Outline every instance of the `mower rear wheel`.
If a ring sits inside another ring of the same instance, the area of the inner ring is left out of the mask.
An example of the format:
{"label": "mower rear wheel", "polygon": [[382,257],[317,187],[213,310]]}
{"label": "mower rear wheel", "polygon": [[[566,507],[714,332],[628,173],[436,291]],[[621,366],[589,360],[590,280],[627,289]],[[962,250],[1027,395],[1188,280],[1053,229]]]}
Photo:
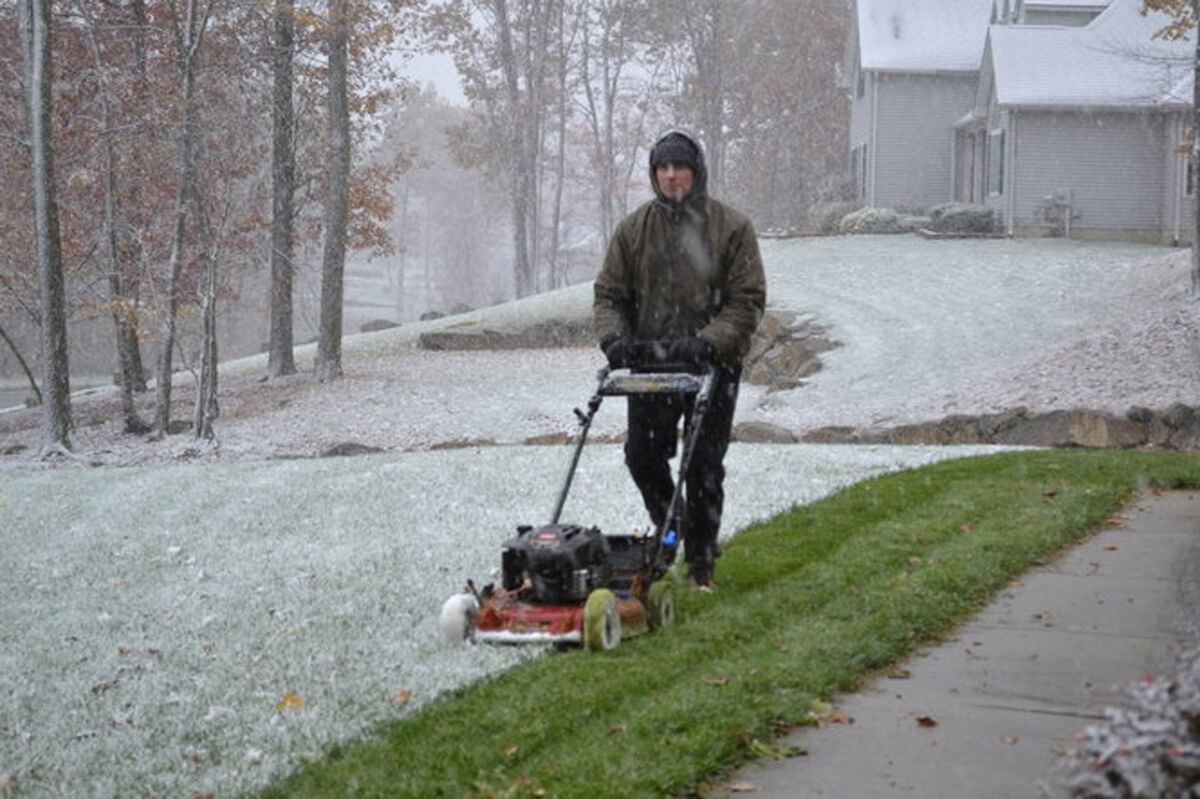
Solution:
{"label": "mower rear wheel", "polygon": [[583,646],[590,651],[604,651],[613,649],[620,644],[621,636],[621,621],[614,593],[607,589],[597,589],[589,595],[584,609],[583,632]]}
{"label": "mower rear wheel", "polygon": [[459,643],[470,638],[474,630],[475,618],[479,609],[478,600],[470,593],[460,593],[452,596],[445,601],[442,607],[439,619],[439,626],[444,640],[450,643]]}
{"label": "mower rear wheel", "polygon": [[648,622],[650,629],[658,629],[672,625],[675,620],[675,609],[674,590],[670,581],[664,579],[652,583],[647,594],[646,606]]}

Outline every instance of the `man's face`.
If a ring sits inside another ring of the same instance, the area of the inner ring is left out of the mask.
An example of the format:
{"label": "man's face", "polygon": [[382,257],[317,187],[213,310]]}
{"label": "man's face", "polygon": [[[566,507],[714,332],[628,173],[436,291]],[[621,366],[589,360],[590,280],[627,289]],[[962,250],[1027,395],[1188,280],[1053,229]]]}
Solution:
{"label": "man's face", "polygon": [[675,202],[681,202],[692,190],[694,179],[694,173],[691,167],[673,162],[665,162],[658,165],[655,170],[656,179],[660,190],[664,196]]}

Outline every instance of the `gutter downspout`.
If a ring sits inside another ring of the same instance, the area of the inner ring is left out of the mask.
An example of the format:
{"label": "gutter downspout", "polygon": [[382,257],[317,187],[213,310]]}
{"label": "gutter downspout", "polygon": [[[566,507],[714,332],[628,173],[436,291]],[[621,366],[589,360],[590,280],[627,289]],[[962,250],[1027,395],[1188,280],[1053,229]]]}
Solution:
{"label": "gutter downspout", "polygon": [[868,165],[864,162],[864,169],[868,169],[868,190],[865,199],[868,207],[875,207],[876,183],[876,163],[878,155],[877,139],[879,83],[881,72],[871,72],[871,127],[869,136]]}
{"label": "gutter downspout", "polygon": [[1010,134],[1011,141],[1008,146],[1009,151],[1005,166],[1006,192],[1005,201],[1008,224],[1008,236],[1013,237],[1015,229],[1015,212],[1016,204],[1015,165],[1017,150],[1017,114],[1015,110],[1010,110],[1008,127]]}
{"label": "gutter downspout", "polygon": [[[1183,205],[1186,197],[1186,183],[1187,159],[1178,159],[1175,171],[1172,201],[1173,205],[1172,242],[1173,246],[1179,246],[1181,240],[1182,216]],[[1178,112],[1175,116],[1175,140],[1182,142],[1185,130],[1184,115]],[[1168,158],[1172,157],[1173,148],[1168,148]]]}

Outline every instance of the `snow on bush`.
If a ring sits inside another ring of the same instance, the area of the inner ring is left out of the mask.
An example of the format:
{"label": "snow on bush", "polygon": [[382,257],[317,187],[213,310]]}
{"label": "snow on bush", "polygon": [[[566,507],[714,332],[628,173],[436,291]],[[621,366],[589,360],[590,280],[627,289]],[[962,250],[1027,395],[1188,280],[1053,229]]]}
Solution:
{"label": "snow on bush", "polygon": [[897,213],[893,209],[867,207],[846,215],[842,220],[839,227],[840,233],[899,233],[905,230]]}
{"label": "snow on bush", "polygon": [[930,218],[932,229],[939,232],[962,233],[975,233],[984,234],[994,232],[994,212],[991,207],[984,205],[960,203],[947,203],[936,206],[930,210]]}
{"label": "snow on bush", "polygon": [[1158,678],[1148,675],[1130,687],[1128,706],[1119,708],[1106,708],[1104,722],[1088,726],[1078,738],[1077,745],[1064,763],[1067,774],[1064,783],[1073,799],[1156,799],[1160,797],[1188,797],[1200,795],[1200,651],[1192,651],[1182,659],[1184,665],[1174,678]]}

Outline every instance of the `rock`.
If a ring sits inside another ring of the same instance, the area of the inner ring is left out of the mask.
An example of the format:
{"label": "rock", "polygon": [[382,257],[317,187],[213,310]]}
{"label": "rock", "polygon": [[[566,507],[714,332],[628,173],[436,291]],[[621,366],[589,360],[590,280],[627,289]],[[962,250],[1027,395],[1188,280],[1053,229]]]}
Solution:
{"label": "rock", "polygon": [[1076,446],[1090,448],[1130,448],[1146,443],[1147,437],[1144,426],[1136,422],[1089,410],[1058,410],[1032,417],[1020,417],[1012,424],[995,435],[992,443],[1056,447]]}
{"label": "rock", "polygon": [[763,422],[743,422],[734,426],[732,433],[732,440],[745,443],[795,443],[799,440],[797,436],[789,430],[780,426]]}
{"label": "rock", "polygon": [[801,440],[805,443],[834,444],[848,444],[859,443],[859,435],[854,428],[845,426],[829,426],[810,431],[801,436]]}
{"label": "rock", "polygon": [[1200,415],[1189,413],[1185,422],[1171,433],[1168,440],[1169,448],[1186,451],[1195,451],[1200,450]]}
{"label": "rock", "polygon": [[537,349],[584,346],[595,346],[590,319],[556,319],[537,323],[518,330],[472,329],[432,331],[419,336],[419,347],[429,350],[492,350]]}
{"label": "rock", "polygon": [[841,443],[919,445],[995,444],[1017,446],[1060,447],[1079,447],[1099,449],[1126,449],[1147,446],[1188,451],[1200,451],[1200,415],[1191,408],[1177,404],[1161,414],[1146,408],[1132,408],[1123,416],[1087,409],[1057,410],[1035,415],[1022,407],[1000,413],[978,416],[954,415],[941,420],[903,425],[890,428],[861,430],[847,427],[825,427],[803,433],[800,440],[810,443]]}
{"label": "rock", "polygon": [[441,442],[434,444],[429,448],[432,450],[441,450],[496,446],[496,441],[489,439],[457,439],[451,441]]}
{"label": "rock", "polygon": [[793,314],[779,314],[768,312],[752,340],[750,349],[743,367],[743,380],[751,384],[765,386],[770,390],[789,390],[803,385],[802,379],[824,368],[819,355],[840,345],[824,336],[824,330],[811,319],[799,318]]}
{"label": "rock", "polygon": [[339,457],[381,453],[386,451],[384,449],[355,442],[342,442],[331,447],[322,452],[319,457],[325,458],[330,457]]}
{"label": "rock", "polygon": [[401,326],[395,321],[384,319],[374,319],[365,323],[360,326],[360,332],[365,333],[375,332],[395,328]]}

